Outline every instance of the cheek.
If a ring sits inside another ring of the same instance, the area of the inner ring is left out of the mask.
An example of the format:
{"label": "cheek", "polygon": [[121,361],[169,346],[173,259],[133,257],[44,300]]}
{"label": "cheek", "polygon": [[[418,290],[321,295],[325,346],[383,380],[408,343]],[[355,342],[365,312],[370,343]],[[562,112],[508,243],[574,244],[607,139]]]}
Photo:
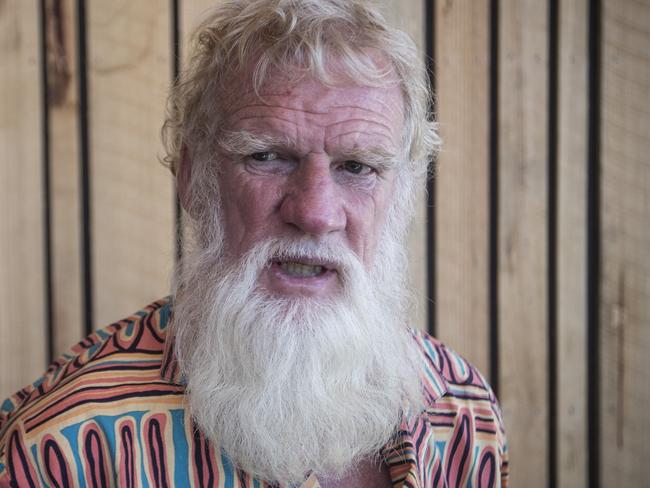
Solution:
{"label": "cheek", "polygon": [[224,180],[225,186],[222,193],[223,197],[223,208],[226,231],[226,240],[229,244],[233,253],[239,254],[244,252],[258,241],[271,235],[275,221],[273,217],[277,204],[277,192],[272,184],[261,184],[257,181],[250,181],[246,179],[236,179],[232,181]]}
{"label": "cheek", "polygon": [[388,209],[388,205],[392,200],[395,186],[391,183],[384,185],[378,185],[377,191],[371,195],[359,196],[349,201],[350,217],[350,224],[348,229],[349,237],[357,251],[362,253],[366,262],[372,261],[380,238],[385,225],[387,225]]}

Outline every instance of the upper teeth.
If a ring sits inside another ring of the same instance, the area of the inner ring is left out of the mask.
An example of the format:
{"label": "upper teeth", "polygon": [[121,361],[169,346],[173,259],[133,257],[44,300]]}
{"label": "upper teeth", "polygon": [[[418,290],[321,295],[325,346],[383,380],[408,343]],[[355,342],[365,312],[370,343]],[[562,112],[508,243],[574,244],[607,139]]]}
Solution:
{"label": "upper teeth", "polygon": [[282,270],[291,275],[306,277],[310,277],[315,276],[321,273],[324,267],[320,266],[307,265],[295,262],[281,262],[280,266]]}

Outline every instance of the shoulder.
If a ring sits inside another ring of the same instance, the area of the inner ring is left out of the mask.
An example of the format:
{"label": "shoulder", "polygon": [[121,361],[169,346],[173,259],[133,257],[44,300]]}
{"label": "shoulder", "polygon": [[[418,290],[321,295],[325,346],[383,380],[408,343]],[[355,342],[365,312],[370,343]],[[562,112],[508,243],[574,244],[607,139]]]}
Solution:
{"label": "shoulder", "polygon": [[430,389],[431,402],[440,396],[463,398],[467,400],[485,400],[496,404],[496,398],[492,389],[486,379],[476,367],[454,350],[437,339],[424,332],[414,329],[413,334],[422,354],[422,365],[426,374],[425,383]]}
{"label": "shoulder", "polygon": [[146,391],[160,379],[160,368],[171,307],[168,299],[161,299],[126,318],[94,332],[53,362],[39,379],[7,398],[0,406],[0,475],[9,458],[14,454],[24,458],[30,454],[52,433],[60,434],[66,427],[83,422],[103,409],[107,415],[117,399],[146,395]]}
{"label": "shoulder", "polygon": [[467,468],[474,471],[465,473],[470,479],[477,475],[482,462],[492,462],[501,479],[501,486],[507,485],[508,463],[508,450],[504,423],[496,395],[486,379],[477,368],[455,351],[437,339],[421,331],[414,331],[414,336],[422,353],[422,376],[426,394],[426,406],[419,419],[432,432],[436,447],[444,457],[454,457],[460,449],[472,454],[479,467]]}

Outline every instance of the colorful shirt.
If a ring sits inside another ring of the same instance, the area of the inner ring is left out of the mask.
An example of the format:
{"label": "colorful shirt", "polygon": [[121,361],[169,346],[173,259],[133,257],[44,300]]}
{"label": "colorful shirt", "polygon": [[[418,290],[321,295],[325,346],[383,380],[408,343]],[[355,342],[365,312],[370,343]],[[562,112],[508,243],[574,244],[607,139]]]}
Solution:
{"label": "colorful shirt", "polygon": [[[196,429],[187,411],[183,385],[167,335],[171,309],[170,299],[162,299],[135,314],[89,336],[52,364],[42,378],[8,398],[0,408],[0,487],[20,486],[83,487],[269,487],[238,469]],[[381,452],[395,487],[506,486],[508,472],[507,451],[502,420],[494,394],[477,370],[434,338],[414,330],[413,335],[422,353],[422,379],[428,406],[418,417],[401,425],[397,435]],[[312,473],[301,488],[316,488],[320,484]]]}

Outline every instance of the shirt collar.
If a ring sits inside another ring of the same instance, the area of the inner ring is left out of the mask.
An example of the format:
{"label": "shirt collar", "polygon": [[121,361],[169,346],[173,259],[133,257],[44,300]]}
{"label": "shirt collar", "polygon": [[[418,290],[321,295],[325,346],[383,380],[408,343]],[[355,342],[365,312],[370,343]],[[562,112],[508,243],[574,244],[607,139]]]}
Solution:
{"label": "shirt collar", "polygon": [[182,385],[186,384],[181,374],[178,364],[174,349],[174,340],[173,331],[170,330],[165,341],[165,346],[160,371],[160,375],[163,380],[173,384]]}
{"label": "shirt collar", "polygon": [[179,385],[185,385],[185,381],[182,377],[174,349],[175,337],[173,323],[173,309],[170,298],[170,313],[165,317],[166,319],[165,329],[166,333],[163,353],[160,371],[160,375],[161,379],[169,383]]}

